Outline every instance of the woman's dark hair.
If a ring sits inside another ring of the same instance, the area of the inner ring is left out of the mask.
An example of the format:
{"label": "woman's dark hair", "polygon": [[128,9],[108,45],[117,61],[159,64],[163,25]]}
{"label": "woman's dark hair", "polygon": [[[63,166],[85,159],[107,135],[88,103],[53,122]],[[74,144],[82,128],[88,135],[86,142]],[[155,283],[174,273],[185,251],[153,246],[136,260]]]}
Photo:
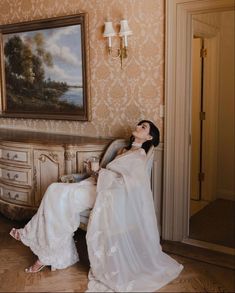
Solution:
{"label": "woman's dark hair", "polygon": [[[142,144],[142,147],[145,151],[147,153],[151,146],[157,146],[159,144],[159,140],[160,134],[158,129],[154,124],[154,123],[148,120],[142,120],[136,125],[140,125],[144,123],[148,123],[150,125],[150,129],[149,133],[152,137],[152,139],[147,141]],[[130,142],[127,148],[125,149],[129,150],[132,146],[132,144],[134,140],[134,136],[132,135],[130,138]]]}

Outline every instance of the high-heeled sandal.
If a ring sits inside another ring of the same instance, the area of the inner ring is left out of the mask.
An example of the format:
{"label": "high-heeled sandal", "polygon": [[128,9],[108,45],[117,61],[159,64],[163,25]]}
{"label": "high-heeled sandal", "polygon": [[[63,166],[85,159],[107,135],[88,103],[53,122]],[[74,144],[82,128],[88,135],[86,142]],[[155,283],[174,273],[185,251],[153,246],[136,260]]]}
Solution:
{"label": "high-heeled sandal", "polygon": [[12,228],[9,234],[15,239],[19,241],[20,241],[20,235],[18,231],[18,229],[14,228]]}
{"label": "high-heeled sandal", "polygon": [[[35,273],[40,272],[43,268],[47,266],[47,265],[42,264],[38,259],[33,265],[28,268],[25,269],[25,272],[28,273]],[[57,269],[51,266],[51,271],[55,271]],[[34,268],[35,266],[39,266],[35,269]]]}

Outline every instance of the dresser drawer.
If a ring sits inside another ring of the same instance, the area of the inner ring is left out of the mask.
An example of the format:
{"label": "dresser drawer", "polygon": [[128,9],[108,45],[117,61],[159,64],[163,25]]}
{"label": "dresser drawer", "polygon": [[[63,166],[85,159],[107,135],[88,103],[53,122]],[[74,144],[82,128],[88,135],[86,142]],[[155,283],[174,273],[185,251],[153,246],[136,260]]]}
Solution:
{"label": "dresser drawer", "polygon": [[0,183],[0,197],[5,201],[6,201],[17,204],[24,205],[33,205],[32,199],[31,196],[31,191],[30,189],[26,189],[16,188],[3,184]]}
{"label": "dresser drawer", "polygon": [[6,165],[0,164],[0,180],[5,182],[8,183],[12,183],[22,185],[26,185],[31,186],[32,184],[32,174],[31,169],[24,168],[24,169],[17,167],[13,167]]}
{"label": "dresser drawer", "polygon": [[11,163],[17,164],[17,163],[21,164],[25,164],[29,165],[30,163],[30,150],[28,149],[14,148],[2,146],[0,144],[0,160]]}

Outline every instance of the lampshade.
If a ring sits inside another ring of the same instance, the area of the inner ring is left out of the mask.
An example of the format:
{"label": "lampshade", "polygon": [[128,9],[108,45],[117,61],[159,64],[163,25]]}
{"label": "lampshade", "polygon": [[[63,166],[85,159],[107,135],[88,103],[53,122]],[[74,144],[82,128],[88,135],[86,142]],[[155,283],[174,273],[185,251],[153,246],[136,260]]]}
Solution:
{"label": "lampshade", "polygon": [[120,29],[119,36],[127,36],[132,34],[132,32],[129,27],[128,25],[128,21],[126,20],[121,20],[120,23]]}
{"label": "lampshade", "polygon": [[126,57],[127,59],[128,51],[128,37],[133,34],[128,25],[128,21],[126,20],[121,20],[120,23],[120,30],[118,34],[119,40],[119,47],[115,46],[113,48],[112,43],[113,37],[117,35],[117,34],[114,29],[111,21],[107,21],[103,24],[105,24],[104,30],[103,37],[105,37],[107,41],[107,45],[108,53],[113,59],[120,58],[121,64],[121,70],[123,67],[123,61]]}
{"label": "lampshade", "polygon": [[105,27],[103,35],[105,37],[112,37],[116,35],[115,30],[114,32],[113,26],[111,21],[107,21],[109,22],[105,22]]}

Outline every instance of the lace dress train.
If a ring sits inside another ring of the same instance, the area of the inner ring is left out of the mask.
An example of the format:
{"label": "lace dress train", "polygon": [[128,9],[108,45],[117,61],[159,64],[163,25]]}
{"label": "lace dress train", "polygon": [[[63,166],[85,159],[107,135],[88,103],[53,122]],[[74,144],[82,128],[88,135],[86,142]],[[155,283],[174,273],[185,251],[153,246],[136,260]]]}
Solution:
{"label": "lace dress train", "polygon": [[25,227],[19,230],[21,241],[33,251],[38,257],[43,264],[52,266],[58,269],[62,269],[74,264],[79,260],[79,258],[73,237],[74,233],[77,229],[80,223],[80,218],[79,214],[86,209],[93,207],[96,196],[96,186],[93,178],[89,178],[78,183],[54,183],[49,186],[42,200],[39,208],[37,212],[27,224]]}

